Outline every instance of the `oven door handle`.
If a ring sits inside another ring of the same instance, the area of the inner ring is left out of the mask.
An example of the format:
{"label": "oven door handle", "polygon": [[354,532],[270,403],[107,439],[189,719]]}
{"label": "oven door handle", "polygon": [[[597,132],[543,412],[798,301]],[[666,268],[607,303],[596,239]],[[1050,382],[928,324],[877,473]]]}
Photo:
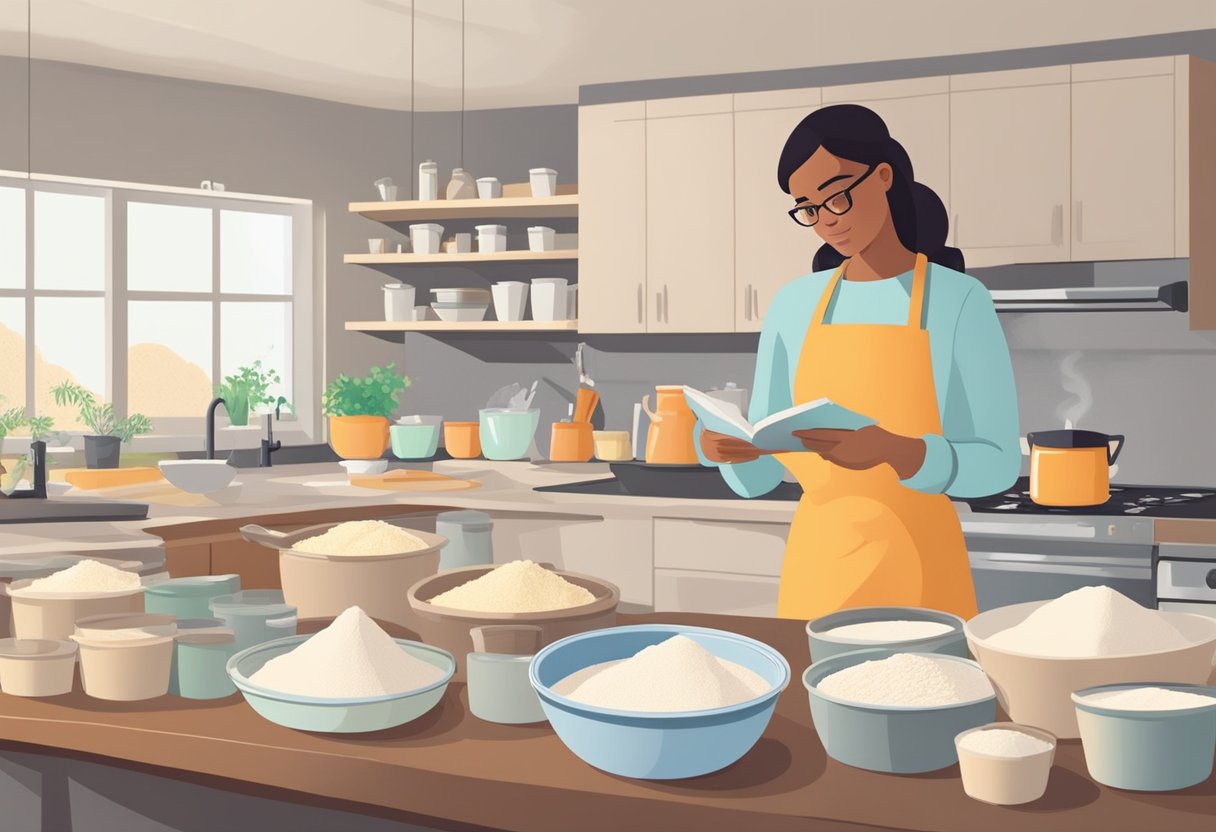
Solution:
{"label": "oven door handle", "polygon": [[1074,557],[1059,555],[1017,552],[972,550],[968,553],[971,560],[986,563],[1021,563],[1076,566],[1083,568],[1091,566],[1104,566],[1151,569],[1151,554],[1147,549],[1141,563],[1133,557],[1110,557],[1090,556]]}
{"label": "oven door handle", "polygon": [[981,560],[971,562],[971,568],[978,571],[1053,574],[1115,579],[1151,580],[1152,574],[1151,567],[1128,567],[1088,566],[1073,564],[1028,563],[1020,562],[998,562]]}

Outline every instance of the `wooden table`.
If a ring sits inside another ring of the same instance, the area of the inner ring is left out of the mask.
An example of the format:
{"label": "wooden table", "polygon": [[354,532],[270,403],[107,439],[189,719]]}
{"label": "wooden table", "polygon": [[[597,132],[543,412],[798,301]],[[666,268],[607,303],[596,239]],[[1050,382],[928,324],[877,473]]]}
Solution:
{"label": "wooden table", "polygon": [[215,701],[192,701],[171,697],[140,703],[112,703],[89,699],[80,692],[43,701],[0,696],[0,746],[87,758],[253,794],[323,801],[352,811],[419,820],[443,827],[485,827],[534,832],[580,830],[884,830],[1035,830],[1039,832],[1090,830],[1205,830],[1216,829],[1216,777],[1188,790],[1166,794],[1122,792],[1098,785],[1088,777],[1078,741],[1061,742],[1046,796],[1032,805],[1012,808],[985,805],[964,796],[957,767],[918,776],[885,775],[849,768],[827,758],[811,725],[808,703],[799,675],[810,661],[802,625],[794,621],[718,616],[665,614],[621,617],[621,623],[678,622],[727,629],[761,639],[785,653],[795,673],[762,740],[741,760],[722,772],[687,781],[649,782],[606,775],[575,758],[546,726],[498,726],[471,717],[463,685],[452,685],[438,708],[410,725],[372,735],[323,735],[292,731],[262,720],[237,696]]}

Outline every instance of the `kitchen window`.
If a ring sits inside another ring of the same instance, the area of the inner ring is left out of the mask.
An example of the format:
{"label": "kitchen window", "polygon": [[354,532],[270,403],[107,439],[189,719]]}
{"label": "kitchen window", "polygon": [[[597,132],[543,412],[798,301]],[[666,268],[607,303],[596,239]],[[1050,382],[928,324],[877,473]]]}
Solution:
{"label": "kitchen window", "polygon": [[307,442],[317,435],[313,351],[312,204],[304,200],[38,176],[29,178],[0,176],[0,382],[1,408],[24,407],[27,416],[52,416],[59,431],[84,432],[74,409],[55,405],[50,389],[66,380],[78,382],[124,415],[136,411],[153,418],[154,434],[134,440],[143,451],[198,448],[214,383],[257,360],[283,380],[270,392],[286,397],[296,409],[295,417],[275,429],[288,441]]}

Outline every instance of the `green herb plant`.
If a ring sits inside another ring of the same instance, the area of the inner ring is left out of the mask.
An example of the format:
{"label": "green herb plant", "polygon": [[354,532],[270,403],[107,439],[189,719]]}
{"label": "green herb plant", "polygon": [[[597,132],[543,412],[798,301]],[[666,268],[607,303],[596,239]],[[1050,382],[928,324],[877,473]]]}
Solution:
{"label": "green herb plant", "polygon": [[214,392],[216,396],[224,399],[230,420],[234,424],[247,424],[248,412],[263,404],[270,404],[277,409],[285,406],[290,410],[291,406],[285,397],[271,395],[268,391],[272,384],[281,384],[281,378],[273,368],[264,369],[261,360],[256,360],[252,365],[240,367],[236,373],[225,377],[222,383],[215,385]]}
{"label": "green herb plant", "polygon": [[374,367],[363,377],[353,377],[342,374],[329,383],[322,397],[323,413],[327,416],[345,416],[368,415],[390,418],[397,405],[397,398],[410,384],[409,378],[395,372],[395,363],[389,363],[384,368]]}
{"label": "green herb plant", "polygon": [[78,407],[81,420],[96,436],[117,436],[124,444],[130,442],[135,436],[151,433],[153,428],[151,419],[141,414],[131,414],[125,418],[119,420],[111,403],[98,404],[93,393],[80,385],[70,381],[66,381],[52,389],[54,400],[60,406],[68,405]]}

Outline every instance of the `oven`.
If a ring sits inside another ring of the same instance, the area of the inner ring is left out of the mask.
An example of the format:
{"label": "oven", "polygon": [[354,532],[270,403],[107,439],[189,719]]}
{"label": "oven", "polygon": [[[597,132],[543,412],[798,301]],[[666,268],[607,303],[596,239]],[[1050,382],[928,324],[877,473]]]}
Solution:
{"label": "oven", "polygon": [[1156,607],[1158,593],[1154,577],[1154,546],[1152,520],[1141,517],[1106,517],[1019,515],[994,515],[971,513],[961,519],[980,611],[1023,602],[1049,600],[1084,586],[1106,585],[1147,607]]}
{"label": "oven", "polygon": [[1216,617],[1216,545],[1205,544],[1160,543],[1159,548],[1156,587],[1159,608],[1163,610],[1198,613]]}

